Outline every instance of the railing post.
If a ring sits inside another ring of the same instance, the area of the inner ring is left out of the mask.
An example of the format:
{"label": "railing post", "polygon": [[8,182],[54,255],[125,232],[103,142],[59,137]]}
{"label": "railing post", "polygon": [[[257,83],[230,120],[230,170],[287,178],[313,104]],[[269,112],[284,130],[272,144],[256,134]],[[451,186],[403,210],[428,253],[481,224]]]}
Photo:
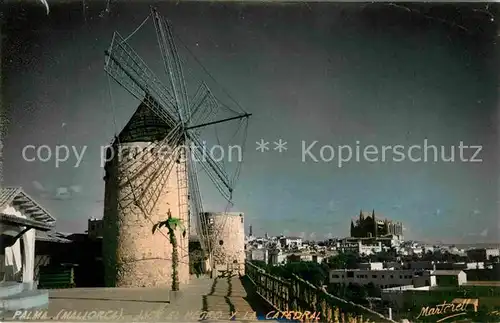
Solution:
{"label": "railing post", "polygon": [[264,293],[264,297],[267,299],[269,299],[268,281],[268,279],[267,275],[263,275],[263,279]]}
{"label": "railing post", "polygon": [[297,282],[295,278],[292,278],[291,283],[291,292],[289,296],[290,298],[289,302],[290,300],[289,310],[292,311],[297,310]]}
{"label": "railing post", "polygon": [[276,280],[273,279],[271,282],[272,297],[272,301],[273,305],[277,306],[278,305],[276,299],[277,301],[276,295],[277,293],[276,289],[277,283],[276,285]]}

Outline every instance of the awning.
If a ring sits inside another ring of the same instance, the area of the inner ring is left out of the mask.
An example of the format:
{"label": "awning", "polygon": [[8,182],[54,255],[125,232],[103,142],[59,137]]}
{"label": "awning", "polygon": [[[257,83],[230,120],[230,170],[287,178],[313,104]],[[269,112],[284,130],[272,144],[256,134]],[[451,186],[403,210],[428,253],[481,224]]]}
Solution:
{"label": "awning", "polygon": [[0,213],[0,223],[10,225],[20,226],[24,226],[30,228],[32,228],[43,231],[48,231],[50,230],[55,226],[51,223],[45,223],[43,222],[30,219],[23,218],[12,215]]}
{"label": "awning", "polygon": [[[55,226],[56,219],[46,210],[27,194],[23,190],[23,189],[19,187],[17,188],[6,188],[0,189],[0,210],[11,205],[20,209],[21,212],[28,217],[24,220],[32,221],[30,225],[34,227],[35,223],[41,228],[51,228]],[[5,217],[2,217],[3,221],[22,221],[14,216],[15,220],[14,220],[9,216]],[[14,224],[20,222],[11,222]]]}

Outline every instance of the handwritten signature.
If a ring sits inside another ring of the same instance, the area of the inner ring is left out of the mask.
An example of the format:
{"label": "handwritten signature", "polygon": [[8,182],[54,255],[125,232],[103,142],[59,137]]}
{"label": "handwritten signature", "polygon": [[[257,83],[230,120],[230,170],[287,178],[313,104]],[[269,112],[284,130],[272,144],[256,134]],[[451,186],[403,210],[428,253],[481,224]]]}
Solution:
{"label": "handwritten signature", "polygon": [[441,322],[448,319],[459,316],[467,314],[467,306],[472,304],[474,308],[474,312],[477,312],[479,305],[479,299],[455,299],[450,303],[445,301],[441,304],[434,307],[422,307],[422,308],[417,318],[424,317],[439,315],[448,314],[447,316],[436,321],[437,322]]}

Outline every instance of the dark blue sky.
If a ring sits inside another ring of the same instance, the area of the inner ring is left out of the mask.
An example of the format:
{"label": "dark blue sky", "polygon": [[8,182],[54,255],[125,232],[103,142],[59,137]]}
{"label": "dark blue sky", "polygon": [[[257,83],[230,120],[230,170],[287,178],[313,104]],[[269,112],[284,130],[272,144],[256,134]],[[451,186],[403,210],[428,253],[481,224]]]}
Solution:
{"label": "dark blue sky", "polygon": [[[246,213],[246,225],[252,224],[256,233],[315,233],[316,237],[347,235],[350,221],[361,209],[404,222],[408,238],[460,242],[498,241],[499,191],[498,86],[494,44],[484,39],[474,41],[458,28],[390,8],[362,8],[361,4],[333,4],[253,5],[188,3],[176,6],[163,4],[158,9],[173,22],[176,33],[214,77],[252,116],[249,123],[245,159],[234,195],[235,209]],[[103,70],[104,54],[115,30],[127,37],[148,15],[148,4],[115,5],[109,17],[98,17],[104,5],[93,1],[87,9],[86,23],[79,6],[51,6],[51,16],[43,16],[43,6],[16,13],[15,30],[9,30],[4,47],[4,97],[11,122],[6,143],[5,184],[22,186],[54,214],[60,231],[84,231],[88,217],[102,217],[104,186],[99,160],[99,146],[107,144],[131,116],[139,102],[113,84],[114,114],[109,95],[107,79]],[[339,168],[336,163],[301,162],[301,141],[308,143],[318,140],[318,145],[388,145],[422,145],[425,138],[433,145],[482,145],[482,163],[408,162],[350,162]],[[75,158],[56,168],[53,162],[24,162],[21,152],[24,145],[49,145],[88,146],[81,164],[75,169]],[[149,21],[129,42],[160,77],[165,76],[152,25]],[[223,102],[233,104],[181,47],[190,92],[199,84],[194,79],[204,79]],[[207,179],[200,178],[206,210],[221,211],[226,206]],[[255,142],[262,139],[272,142],[281,138],[288,143],[288,150],[280,155],[277,151],[255,152]],[[237,122],[216,128],[222,141],[229,140]],[[214,143],[213,129],[207,129],[203,136]],[[234,170],[234,163],[227,168],[230,176]]]}

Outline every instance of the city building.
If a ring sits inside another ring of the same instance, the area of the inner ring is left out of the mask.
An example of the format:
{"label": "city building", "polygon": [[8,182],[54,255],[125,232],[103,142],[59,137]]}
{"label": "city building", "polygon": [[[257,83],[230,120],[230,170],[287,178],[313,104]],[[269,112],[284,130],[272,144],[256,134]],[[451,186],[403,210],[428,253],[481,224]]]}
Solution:
{"label": "city building", "polygon": [[267,263],[269,262],[269,252],[267,249],[261,248],[256,248],[258,249],[253,249],[249,251],[249,259],[252,260],[263,261]]}
{"label": "city building", "polygon": [[[417,309],[419,312],[422,307],[429,306],[429,300],[441,299],[442,301],[451,302],[457,295],[452,287],[456,287],[464,285],[467,283],[467,276],[465,272],[460,270],[456,271],[432,271],[430,275],[430,284],[425,285],[417,284],[393,287],[382,289],[381,294],[381,299],[395,309]],[[480,295],[475,294],[476,297]]]}
{"label": "city building", "polygon": [[102,238],[103,234],[103,221],[102,219],[90,218],[88,221],[88,226],[87,233],[90,239]]}
{"label": "city building", "polygon": [[368,263],[359,263],[358,266],[359,269],[370,270],[383,270],[384,268],[384,263],[380,262],[370,262]]}
{"label": "city building", "polygon": [[282,248],[298,248],[298,249],[302,248],[303,243],[303,239],[299,237],[281,237],[279,241],[280,244]]}
{"label": "city building", "polygon": [[350,252],[355,253],[361,255],[369,255],[377,253],[383,250],[382,242],[370,243],[367,241],[363,241],[363,239],[351,240],[353,239],[347,239],[342,241],[337,242],[336,249],[341,252]]}
{"label": "city building", "polygon": [[374,238],[382,237],[395,236],[402,240],[403,234],[403,224],[400,222],[395,222],[388,219],[384,219],[376,217],[374,209],[371,215],[367,214],[360,210],[359,218],[355,221],[351,221],[350,236],[357,238],[367,238],[376,237]]}
{"label": "city building", "polygon": [[282,252],[278,249],[274,249],[269,251],[269,264],[274,265],[280,265],[286,263],[288,255],[288,254]]}
{"label": "city building", "polygon": [[294,253],[288,255],[287,260],[289,262],[301,262],[299,261],[310,262],[321,263],[323,259],[323,257],[319,255],[310,253]]}
{"label": "city building", "polygon": [[378,287],[383,288],[419,284],[431,285],[431,272],[429,271],[398,270],[378,269],[374,270],[368,269],[337,269],[330,271],[329,280],[330,284],[350,284],[348,283],[365,285],[371,283]]}
{"label": "city building", "polygon": [[431,275],[436,277],[436,285],[444,287],[449,286],[457,287],[463,285],[467,282],[467,274],[462,270],[435,270],[431,272]]}
{"label": "city building", "polygon": [[498,249],[477,248],[479,249],[471,249],[466,251],[467,256],[470,260],[475,261],[487,261],[492,259],[490,258],[499,257],[500,255],[500,250]]}

